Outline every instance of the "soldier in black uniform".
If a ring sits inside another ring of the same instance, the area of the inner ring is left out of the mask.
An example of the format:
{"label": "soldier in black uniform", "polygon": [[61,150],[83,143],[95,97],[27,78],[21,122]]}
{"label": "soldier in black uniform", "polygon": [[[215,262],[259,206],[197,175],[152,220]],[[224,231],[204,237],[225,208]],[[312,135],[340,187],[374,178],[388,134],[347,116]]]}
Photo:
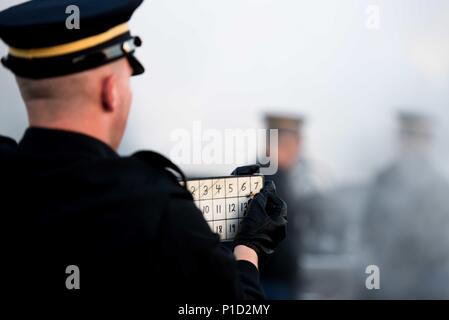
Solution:
{"label": "soldier in black uniform", "polygon": [[271,180],[276,184],[278,193],[289,205],[289,211],[288,238],[279,246],[277,251],[269,258],[262,268],[261,275],[262,282],[266,294],[269,299],[282,300],[292,300],[297,298],[297,294],[300,281],[300,267],[299,263],[301,251],[301,239],[298,232],[301,217],[304,213],[300,211],[300,203],[297,196],[293,190],[294,184],[303,183],[305,181],[292,181],[292,170],[297,166],[300,153],[301,141],[301,131],[304,120],[302,117],[295,117],[270,114],[266,116],[266,120],[267,128],[279,130],[278,163],[279,168],[277,173],[266,178]]}
{"label": "soldier in black uniform", "polygon": [[[258,279],[258,258],[272,252],[285,235],[286,221],[286,204],[277,196],[274,184],[268,184],[251,202],[233,245],[234,255],[227,254],[221,247],[218,236],[212,232],[192,200],[190,193],[180,185],[178,177],[184,178],[182,172],[170,161],[157,153],[141,152],[129,157],[120,157],[116,152],[125,129],[131,102],[130,76],[143,73],[144,69],[133,54],[142,41],[131,35],[126,23],[142,1],[35,0],[11,8],[0,13],[0,36],[9,47],[9,53],[1,62],[14,73],[27,109],[30,125],[19,144],[8,138],[0,138],[0,187],[2,251],[2,290],[8,292],[8,299],[45,297],[142,298],[149,302],[150,297],[175,301],[210,301],[263,298]],[[71,30],[66,27],[66,8],[72,5],[79,6],[81,30]],[[255,172],[251,167],[237,170],[236,174]],[[76,272],[73,266],[79,271],[79,277],[67,279]]]}

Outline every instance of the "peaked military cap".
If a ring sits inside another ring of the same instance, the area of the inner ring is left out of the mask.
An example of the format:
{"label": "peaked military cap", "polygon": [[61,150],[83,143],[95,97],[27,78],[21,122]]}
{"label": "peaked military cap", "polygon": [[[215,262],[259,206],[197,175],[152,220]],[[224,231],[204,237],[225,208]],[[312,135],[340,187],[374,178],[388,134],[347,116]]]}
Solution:
{"label": "peaked military cap", "polygon": [[134,55],[135,49],[141,45],[141,38],[132,36],[128,26],[128,22],[134,12],[144,0],[32,0],[0,11],[0,37],[9,47],[9,54],[1,60],[3,65],[17,75],[22,77],[37,79],[67,75],[95,68],[122,58],[127,58],[133,70],[133,76],[144,73],[144,68]]}
{"label": "peaked military cap", "polygon": [[398,112],[398,116],[399,126],[400,132],[403,137],[413,138],[417,138],[430,137],[432,134],[433,128],[433,122],[431,116],[426,114],[412,111],[405,111],[403,110]]}
{"label": "peaked military cap", "polygon": [[267,114],[265,117],[266,126],[270,129],[277,129],[282,131],[286,131],[300,133],[305,122],[305,118],[301,116],[293,116],[274,114]]}

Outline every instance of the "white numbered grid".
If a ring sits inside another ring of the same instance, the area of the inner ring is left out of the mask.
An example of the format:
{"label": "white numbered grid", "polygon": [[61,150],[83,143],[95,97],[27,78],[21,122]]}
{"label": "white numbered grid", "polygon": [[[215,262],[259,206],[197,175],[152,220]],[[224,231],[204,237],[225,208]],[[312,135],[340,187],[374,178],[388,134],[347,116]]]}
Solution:
{"label": "white numbered grid", "polygon": [[194,180],[187,181],[187,188],[192,194],[195,203],[214,232],[220,235],[221,240],[230,240],[234,239],[236,233],[240,222],[246,213],[249,200],[263,188],[264,177],[260,175],[252,176],[223,177]]}

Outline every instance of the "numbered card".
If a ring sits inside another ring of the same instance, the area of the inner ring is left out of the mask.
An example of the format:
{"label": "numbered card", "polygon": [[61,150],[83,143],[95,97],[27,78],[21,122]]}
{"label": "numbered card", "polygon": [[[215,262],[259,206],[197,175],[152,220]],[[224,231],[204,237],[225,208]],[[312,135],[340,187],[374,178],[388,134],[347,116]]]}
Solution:
{"label": "numbered card", "polygon": [[264,181],[264,177],[260,175],[255,175],[251,176],[241,176],[221,177],[191,180],[187,181],[187,188],[192,195],[195,203],[202,213],[213,232],[217,233],[223,241],[233,240],[238,230],[241,221],[245,216],[248,206],[249,200],[262,189]]}

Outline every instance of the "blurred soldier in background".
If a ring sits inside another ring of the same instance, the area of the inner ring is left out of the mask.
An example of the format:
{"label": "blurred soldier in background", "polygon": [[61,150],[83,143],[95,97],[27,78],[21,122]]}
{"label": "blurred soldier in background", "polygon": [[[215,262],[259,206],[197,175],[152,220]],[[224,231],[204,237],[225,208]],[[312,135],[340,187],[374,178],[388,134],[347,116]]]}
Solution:
{"label": "blurred soldier in background", "polygon": [[399,134],[400,150],[397,160],[379,174],[376,178],[369,195],[366,215],[362,227],[362,238],[366,241],[366,264],[376,264],[380,269],[380,290],[366,290],[362,296],[369,298],[406,298],[449,298],[449,254],[447,250],[449,246],[449,233],[447,232],[449,224],[449,186],[447,182],[432,163],[431,152],[433,131],[431,119],[425,115],[409,112],[401,112],[398,116],[400,130]]}
{"label": "blurred soldier in background", "polygon": [[293,178],[293,173],[298,171],[298,166],[305,165],[301,160],[302,148],[302,129],[304,122],[303,117],[288,117],[273,115],[267,115],[265,120],[268,129],[279,129],[278,158],[278,171],[275,175],[268,177],[275,182],[279,193],[287,203],[289,211],[289,222],[287,230],[288,237],[273,255],[262,270],[261,274],[265,291],[268,297],[272,299],[295,299],[297,296],[297,292],[300,280],[299,261],[301,249],[301,243],[299,227],[300,221],[299,203],[298,195],[295,191],[301,187],[296,184],[301,184],[307,180],[297,181]]}

